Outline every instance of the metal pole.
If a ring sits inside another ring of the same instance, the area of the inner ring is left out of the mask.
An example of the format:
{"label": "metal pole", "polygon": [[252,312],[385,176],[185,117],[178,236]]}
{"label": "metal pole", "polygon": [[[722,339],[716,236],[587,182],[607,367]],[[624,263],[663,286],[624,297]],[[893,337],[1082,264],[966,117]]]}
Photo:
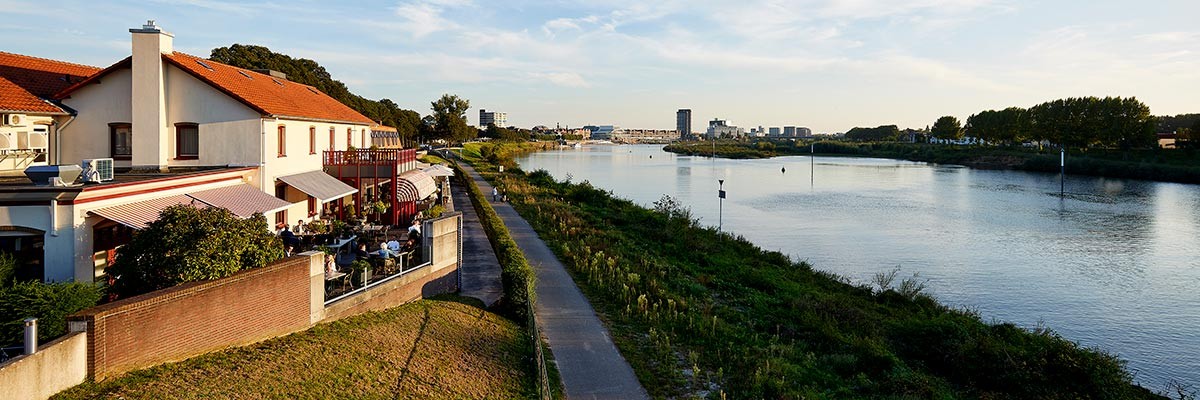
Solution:
{"label": "metal pole", "polygon": [[1065,149],[1060,149],[1060,197],[1065,195]]}
{"label": "metal pole", "polygon": [[810,145],[811,156],[810,154],[810,186],[815,183],[815,142]]}
{"label": "metal pole", "polygon": [[31,355],[35,353],[38,347],[37,338],[37,318],[26,318],[24,321],[24,354]]}
{"label": "metal pole", "polygon": [[721,231],[723,227],[723,200],[725,197],[725,192],[723,189],[723,178],[719,182],[719,222],[718,231]]}

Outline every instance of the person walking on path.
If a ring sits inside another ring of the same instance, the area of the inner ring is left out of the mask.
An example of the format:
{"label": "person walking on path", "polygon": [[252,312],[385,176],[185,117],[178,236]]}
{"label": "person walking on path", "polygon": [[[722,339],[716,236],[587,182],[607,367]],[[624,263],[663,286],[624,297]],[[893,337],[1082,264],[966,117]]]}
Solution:
{"label": "person walking on path", "polygon": [[493,187],[492,190],[492,194],[493,202],[496,202],[498,198],[498,193],[499,195],[498,189],[495,187]]}

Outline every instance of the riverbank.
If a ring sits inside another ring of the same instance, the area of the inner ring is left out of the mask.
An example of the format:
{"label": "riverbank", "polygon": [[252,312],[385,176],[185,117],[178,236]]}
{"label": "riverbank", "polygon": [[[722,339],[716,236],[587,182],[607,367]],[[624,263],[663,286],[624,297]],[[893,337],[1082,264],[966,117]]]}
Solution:
{"label": "riverbank", "polygon": [[512,202],[553,248],[610,327],[615,341],[654,397],[684,397],[723,393],[740,398],[810,398],[889,397],[944,398],[1153,398],[1146,390],[1131,385],[1131,378],[1115,356],[1081,348],[1046,329],[1031,332],[1009,324],[986,324],[975,314],[946,307],[921,293],[921,280],[882,276],[873,287],[855,286],[835,275],[813,270],[811,266],[759,248],[744,240],[697,225],[686,208],[666,198],[652,211],[585,184],[558,182],[545,173],[499,172],[484,162],[479,170],[508,188]]}
{"label": "riverbank", "polygon": [[85,383],[56,395],[54,399],[188,399],[211,398],[384,398],[407,399],[447,398],[536,398],[535,380],[529,374],[533,353],[529,338],[518,324],[483,309],[471,299],[448,296],[437,299],[420,301],[380,312],[372,312],[317,326],[309,330],[251,345],[207,354],[184,361],[132,372],[120,377],[96,383]]}
{"label": "riverbank", "polygon": [[[779,156],[810,155],[814,149],[816,155],[885,158],[942,164],[955,164],[981,169],[1002,169],[1057,173],[1059,169],[1059,154],[1057,150],[1043,150],[1009,147],[961,146],[901,143],[862,143],[827,141],[811,143],[721,141],[714,147],[711,143],[699,142],[678,143],[665,146],[663,151],[696,156],[711,156],[715,153],[717,157],[739,159],[766,158]],[[1200,183],[1200,152],[1189,149],[1128,150],[1127,152],[1092,149],[1086,153],[1073,151],[1067,154],[1066,167],[1068,174],[1185,183]]]}

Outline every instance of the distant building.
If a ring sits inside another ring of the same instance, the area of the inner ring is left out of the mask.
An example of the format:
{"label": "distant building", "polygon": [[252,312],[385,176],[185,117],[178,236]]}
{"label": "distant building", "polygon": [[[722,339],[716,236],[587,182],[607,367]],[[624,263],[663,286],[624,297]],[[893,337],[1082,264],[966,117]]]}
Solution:
{"label": "distant building", "polygon": [[786,137],[795,137],[796,135],[796,127],[792,126],[787,126],[783,127],[783,136]]}
{"label": "distant building", "polygon": [[611,140],[615,132],[619,131],[619,127],[612,125],[592,126],[590,125],[583,128],[590,131],[590,140]]}
{"label": "distant building", "polygon": [[779,127],[770,127],[769,130],[768,136],[779,136],[781,135],[781,131]]}
{"label": "distant building", "polygon": [[498,127],[508,127],[507,117],[507,113],[503,112],[494,112],[496,111],[489,112],[484,109],[480,109],[479,116],[479,125],[481,129],[486,129],[489,124],[495,125]]}
{"label": "distant building", "polygon": [[811,129],[806,127],[797,127],[796,130],[796,135],[799,137],[812,137],[813,135]]}
{"label": "distant building", "polygon": [[677,112],[677,128],[676,130],[681,140],[686,140],[692,135],[692,113],[690,109],[679,109]]}
{"label": "distant building", "polygon": [[709,123],[709,127],[706,132],[706,136],[710,138],[729,137],[734,138],[744,136],[745,132],[744,129],[735,126],[729,125],[726,120],[714,119]]}

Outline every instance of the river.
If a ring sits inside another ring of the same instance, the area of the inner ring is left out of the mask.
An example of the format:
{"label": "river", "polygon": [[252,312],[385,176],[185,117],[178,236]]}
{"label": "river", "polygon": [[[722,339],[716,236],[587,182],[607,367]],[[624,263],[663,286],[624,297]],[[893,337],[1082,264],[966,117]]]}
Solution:
{"label": "river", "polygon": [[[1058,174],[978,170],[963,167],[884,159],[793,156],[759,160],[735,160],[675,155],[662,151],[660,145],[597,146],[534,153],[517,160],[525,171],[545,169],[561,180],[585,181],[648,207],[666,193],[683,201],[705,225],[718,225],[766,249],[776,250],[861,283],[869,283],[874,274],[900,268],[899,279],[917,274],[928,281],[926,291],[946,304],[978,310],[986,321],[1006,321],[1030,328],[1042,323],[1069,339],[1125,358],[1138,383],[1158,391],[1170,380],[1200,386],[1200,186],[1067,175],[1063,197]],[[723,179],[727,198],[719,205],[717,179]]]}

